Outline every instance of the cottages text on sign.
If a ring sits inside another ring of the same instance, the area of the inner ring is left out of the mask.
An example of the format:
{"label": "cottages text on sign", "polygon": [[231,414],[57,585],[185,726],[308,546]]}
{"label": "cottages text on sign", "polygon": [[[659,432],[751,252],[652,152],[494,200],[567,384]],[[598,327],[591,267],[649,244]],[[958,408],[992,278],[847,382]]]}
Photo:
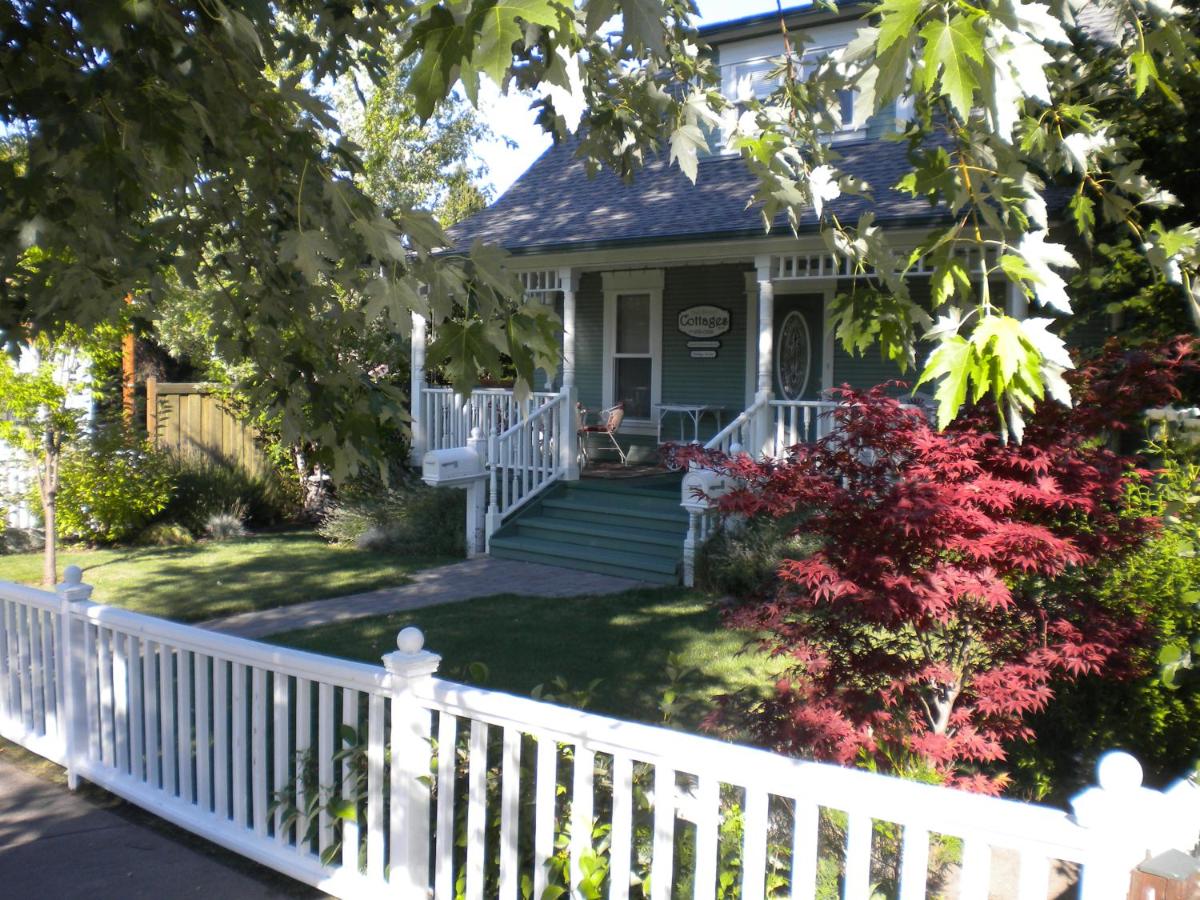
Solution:
{"label": "cottages text on sign", "polygon": [[729,310],[709,305],[699,305],[684,309],[678,315],[678,330],[689,337],[700,339],[713,338],[730,331],[732,315]]}

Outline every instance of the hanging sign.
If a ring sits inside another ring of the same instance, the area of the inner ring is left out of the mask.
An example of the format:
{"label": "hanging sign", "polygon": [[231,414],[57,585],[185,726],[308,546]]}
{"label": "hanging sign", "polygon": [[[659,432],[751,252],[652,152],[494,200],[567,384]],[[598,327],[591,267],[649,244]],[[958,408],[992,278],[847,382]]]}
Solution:
{"label": "hanging sign", "polygon": [[697,305],[682,310],[678,317],[678,331],[690,337],[700,339],[713,338],[730,331],[732,316],[729,310],[709,305]]}
{"label": "hanging sign", "polygon": [[690,357],[694,359],[713,359],[717,357],[717,350],[692,350],[690,353]]}
{"label": "hanging sign", "polygon": [[715,350],[721,348],[721,341],[717,340],[691,340],[687,342],[688,349],[710,349]]}

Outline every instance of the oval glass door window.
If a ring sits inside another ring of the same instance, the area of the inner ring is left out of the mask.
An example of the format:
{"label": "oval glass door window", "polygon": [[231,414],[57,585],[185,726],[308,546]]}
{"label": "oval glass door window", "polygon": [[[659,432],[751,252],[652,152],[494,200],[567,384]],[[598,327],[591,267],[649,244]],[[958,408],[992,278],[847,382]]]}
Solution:
{"label": "oval glass door window", "polygon": [[801,400],[807,388],[812,358],[811,335],[806,319],[799,311],[792,311],[787,314],[779,330],[776,352],[776,375],[784,400]]}

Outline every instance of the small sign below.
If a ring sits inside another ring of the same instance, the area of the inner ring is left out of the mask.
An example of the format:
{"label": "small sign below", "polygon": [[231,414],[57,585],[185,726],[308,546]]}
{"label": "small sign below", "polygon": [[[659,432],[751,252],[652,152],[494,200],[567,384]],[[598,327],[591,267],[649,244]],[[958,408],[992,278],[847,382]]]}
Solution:
{"label": "small sign below", "polygon": [[690,357],[694,359],[713,359],[717,358],[717,350],[692,350],[690,353]]}
{"label": "small sign below", "polygon": [[729,331],[731,327],[732,315],[729,310],[710,305],[698,305],[681,310],[678,317],[678,330],[687,336],[698,339],[707,339],[714,338]]}
{"label": "small sign below", "polygon": [[718,349],[721,347],[721,341],[717,340],[692,340],[687,342],[688,349]]}

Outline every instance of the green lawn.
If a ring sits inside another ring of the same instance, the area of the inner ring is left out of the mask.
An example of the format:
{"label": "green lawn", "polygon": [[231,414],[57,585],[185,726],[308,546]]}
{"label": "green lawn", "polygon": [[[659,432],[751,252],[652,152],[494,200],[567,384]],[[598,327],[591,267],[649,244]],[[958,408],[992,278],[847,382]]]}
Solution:
{"label": "green lawn", "polygon": [[[94,586],[93,600],[183,622],[200,621],[225,615],[338,596],[406,583],[409,573],[450,559],[398,559],[394,554],[336,547],[308,530],[257,535],[227,542],[202,542],[191,546],[164,548],[122,548],[60,552],[59,569],[73,563],[84,568],[84,581]],[[40,553],[0,555],[0,580],[39,585],[42,561]]]}
{"label": "green lawn", "polygon": [[[415,624],[426,633],[426,647],[444,657],[439,675],[518,694],[529,694],[539,683],[555,694],[551,681],[562,676],[571,692],[586,690],[593,680],[600,679],[586,705],[594,711],[655,723],[663,720],[658,704],[666,689],[673,686],[689,706],[675,717],[680,725],[695,726],[711,708],[708,698],[742,687],[771,684],[767,659],[757,651],[742,652],[749,636],[724,628],[711,598],[693,590],[661,588],[632,591],[616,595],[575,598],[538,598],[504,595],[399,614],[367,618],[270,637],[274,643],[377,664],[381,655],[394,649],[397,630]],[[669,661],[674,655],[683,666],[696,671],[672,686]],[[558,701],[578,705],[579,697],[558,696]],[[488,668],[485,676],[473,663],[482,663]]]}

